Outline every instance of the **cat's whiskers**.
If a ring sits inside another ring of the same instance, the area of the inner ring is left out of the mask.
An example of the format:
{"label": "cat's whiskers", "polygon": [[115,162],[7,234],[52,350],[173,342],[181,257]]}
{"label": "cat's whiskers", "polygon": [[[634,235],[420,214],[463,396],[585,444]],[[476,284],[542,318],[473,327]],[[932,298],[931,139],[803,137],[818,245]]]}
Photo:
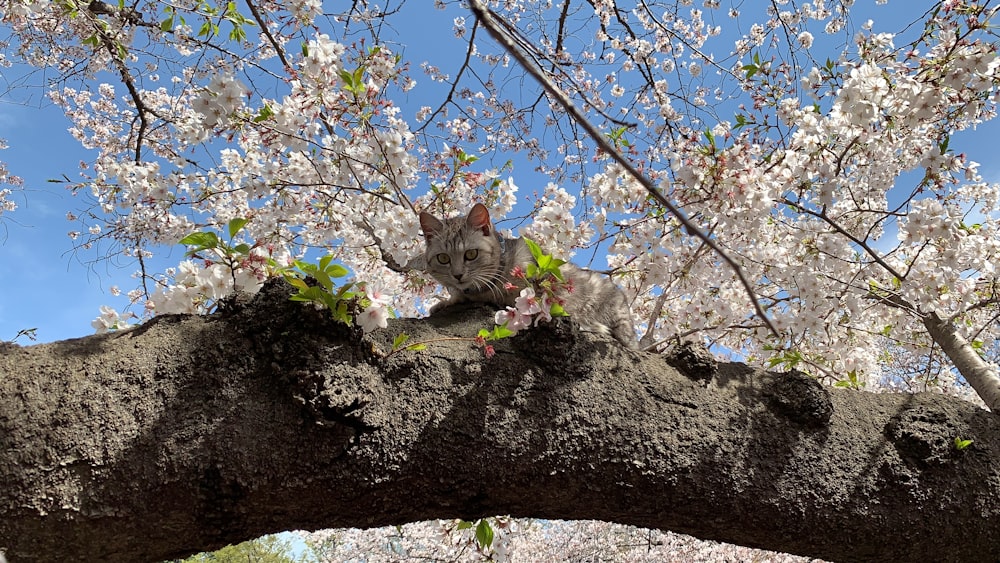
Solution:
{"label": "cat's whiskers", "polygon": [[[506,295],[500,275],[500,270],[496,268],[478,270],[472,273],[471,284],[470,289],[474,289],[477,292],[489,292],[492,297],[496,300],[502,302]],[[469,288],[464,292],[469,293]]]}

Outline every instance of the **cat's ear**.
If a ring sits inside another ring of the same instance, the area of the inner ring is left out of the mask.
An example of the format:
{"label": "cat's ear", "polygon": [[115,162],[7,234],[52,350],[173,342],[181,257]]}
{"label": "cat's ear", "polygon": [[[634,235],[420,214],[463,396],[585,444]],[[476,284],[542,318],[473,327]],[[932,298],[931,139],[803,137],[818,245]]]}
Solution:
{"label": "cat's ear", "polygon": [[425,212],[420,212],[419,217],[420,225],[426,240],[428,241],[443,230],[444,224],[438,219],[429,213]]}
{"label": "cat's ear", "polygon": [[492,226],[489,215],[488,209],[481,203],[477,203],[468,214],[467,221],[467,225],[472,228],[481,231],[484,236],[490,236],[492,233]]}

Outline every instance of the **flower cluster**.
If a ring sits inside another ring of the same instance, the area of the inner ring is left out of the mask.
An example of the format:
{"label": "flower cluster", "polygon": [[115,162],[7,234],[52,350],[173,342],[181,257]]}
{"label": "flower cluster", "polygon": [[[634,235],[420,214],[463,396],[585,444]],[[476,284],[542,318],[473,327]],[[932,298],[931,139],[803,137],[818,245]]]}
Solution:
{"label": "flower cluster", "polygon": [[199,263],[189,259],[180,263],[178,267],[167,269],[161,285],[150,297],[146,303],[146,310],[154,314],[177,313],[204,313],[219,300],[237,291],[255,294],[261,287],[265,274],[260,262],[246,261],[247,267],[238,267],[234,269],[227,264],[207,262]]}
{"label": "flower cluster", "polygon": [[515,332],[519,331],[542,322],[550,321],[552,317],[550,312],[554,299],[551,295],[536,296],[534,288],[529,286],[521,290],[518,298],[516,298],[514,307],[507,307],[503,310],[495,312],[495,324],[506,326],[510,331]]}
{"label": "flower cluster", "polygon": [[121,314],[116,310],[108,306],[101,306],[100,310],[101,312],[100,316],[95,319],[91,322],[91,326],[95,329],[95,333],[100,334],[110,331],[126,329],[132,326],[127,320],[131,318],[135,318],[135,315],[131,313]]}
{"label": "flower cluster", "polygon": [[386,294],[375,286],[368,284],[365,289],[365,296],[369,304],[356,318],[356,323],[367,333],[379,328],[386,328],[390,312],[389,308],[392,298]]}

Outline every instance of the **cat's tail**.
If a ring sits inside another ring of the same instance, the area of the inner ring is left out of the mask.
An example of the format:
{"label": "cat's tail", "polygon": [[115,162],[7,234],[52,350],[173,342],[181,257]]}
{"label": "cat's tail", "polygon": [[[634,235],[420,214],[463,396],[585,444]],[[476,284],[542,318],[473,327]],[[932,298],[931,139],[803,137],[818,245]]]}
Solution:
{"label": "cat's tail", "polygon": [[610,332],[612,336],[627,348],[633,350],[638,349],[638,344],[634,327],[631,318],[619,318],[613,326],[609,327]]}
{"label": "cat's tail", "polygon": [[614,312],[610,315],[606,315],[604,319],[580,322],[580,326],[582,330],[599,334],[610,335],[625,347],[631,350],[638,350],[638,344],[637,337],[628,307],[624,302],[623,294],[620,300],[622,302],[621,306],[612,308]]}
{"label": "cat's tail", "polygon": [[613,306],[609,309],[608,330],[611,336],[617,340],[627,348],[633,350],[638,349],[638,342],[634,324],[626,296],[617,286],[614,286],[614,291],[611,296],[610,300]]}

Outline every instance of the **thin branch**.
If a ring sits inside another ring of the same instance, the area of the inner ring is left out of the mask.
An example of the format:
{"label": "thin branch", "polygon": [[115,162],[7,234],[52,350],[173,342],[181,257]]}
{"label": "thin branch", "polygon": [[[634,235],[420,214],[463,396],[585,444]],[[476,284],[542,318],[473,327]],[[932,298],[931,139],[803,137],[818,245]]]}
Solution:
{"label": "thin branch", "polygon": [[[653,311],[650,315],[646,332],[639,340],[640,348],[647,350],[652,350],[659,344],[651,344],[654,336],[657,321],[661,314],[667,298],[668,290],[683,277],[689,275],[691,268],[700,257],[707,247],[702,243],[698,248],[685,263],[681,269],[665,287],[661,288],[662,292],[658,297],[654,305]],[[677,334],[669,338],[677,338],[679,342],[681,337]]]}
{"label": "thin branch", "polygon": [[465,71],[470,68],[472,56],[474,52],[474,42],[479,23],[477,19],[473,26],[470,35],[464,61],[458,71],[447,95],[439,106],[415,132],[420,132],[428,126],[433,121],[436,116],[440,114],[449,103],[455,103],[454,100],[458,85]]}
{"label": "thin branch", "polygon": [[782,198],[782,203],[790,206],[803,213],[820,219],[826,223],[838,233],[844,236],[860,247],[878,264],[894,277],[901,281],[905,279],[905,275],[898,272],[882,258],[880,254],[873,249],[864,241],[853,235],[826,214],[825,210],[821,212],[817,212],[809,209],[799,203],[786,198]]}
{"label": "thin branch", "polygon": [[[505,20],[496,22],[498,33],[500,25],[504,28],[502,31],[510,41],[512,48],[516,49],[522,58],[515,56],[525,69],[533,69],[528,72],[536,77],[543,74],[541,62],[546,61],[550,62],[554,74],[564,63],[535,48],[535,42],[525,36],[515,27]],[[632,129],[638,127],[636,123],[628,122],[608,114],[601,104],[589,101],[584,87],[579,85],[574,77],[566,72],[561,72],[564,80],[574,85],[578,93],[589,107],[606,119],[616,124]],[[526,61],[529,54],[536,60]],[[559,87],[553,84],[553,88],[559,89]],[[508,48],[508,52],[515,53]]]}
{"label": "thin branch", "polygon": [[271,32],[259,11],[255,3],[251,0],[246,0],[246,4],[262,32],[268,40],[286,70],[291,70],[292,66],[287,59],[283,47],[275,38]]}
{"label": "thin branch", "polygon": [[637,170],[604,136],[571,101],[568,96],[535,66],[529,60],[508,34],[503,31],[494,19],[492,12],[484,6],[481,0],[469,0],[470,8],[476,17],[505,50],[513,56],[543,87],[590,136],[602,151],[609,155],[624,168],[635,181],[639,182],[654,199],[671,213],[691,235],[701,240],[729,265],[743,286],[757,314],[776,338],[780,338],[780,334],[755,297],[752,287],[738,263],[723,250],[713,239],[690,220],[679,207],[670,202],[648,178]]}
{"label": "thin branch", "polygon": [[119,53],[121,46],[106,30],[107,23],[100,19],[99,15],[108,15],[130,22],[140,21],[135,14],[122,13],[102,2],[93,2],[87,7],[90,11],[92,24],[96,35],[99,39],[122,79],[136,108],[136,117],[139,123],[136,133],[136,143],[134,157],[136,163],[141,162],[141,150],[144,143],[145,133],[149,124],[146,116],[147,112],[159,118],[158,113],[145,105],[135,84],[131,73]]}
{"label": "thin branch", "polygon": [[653,308],[653,310],[649,316],[648,324],[646,332],[642,336],[639,341],[639,348],[646,350],[651,350],[652,342],[656,327],[656,322],[662,313],[663,306],[665,305],[668,295],[669,294],[665,291],[658,296]]}

